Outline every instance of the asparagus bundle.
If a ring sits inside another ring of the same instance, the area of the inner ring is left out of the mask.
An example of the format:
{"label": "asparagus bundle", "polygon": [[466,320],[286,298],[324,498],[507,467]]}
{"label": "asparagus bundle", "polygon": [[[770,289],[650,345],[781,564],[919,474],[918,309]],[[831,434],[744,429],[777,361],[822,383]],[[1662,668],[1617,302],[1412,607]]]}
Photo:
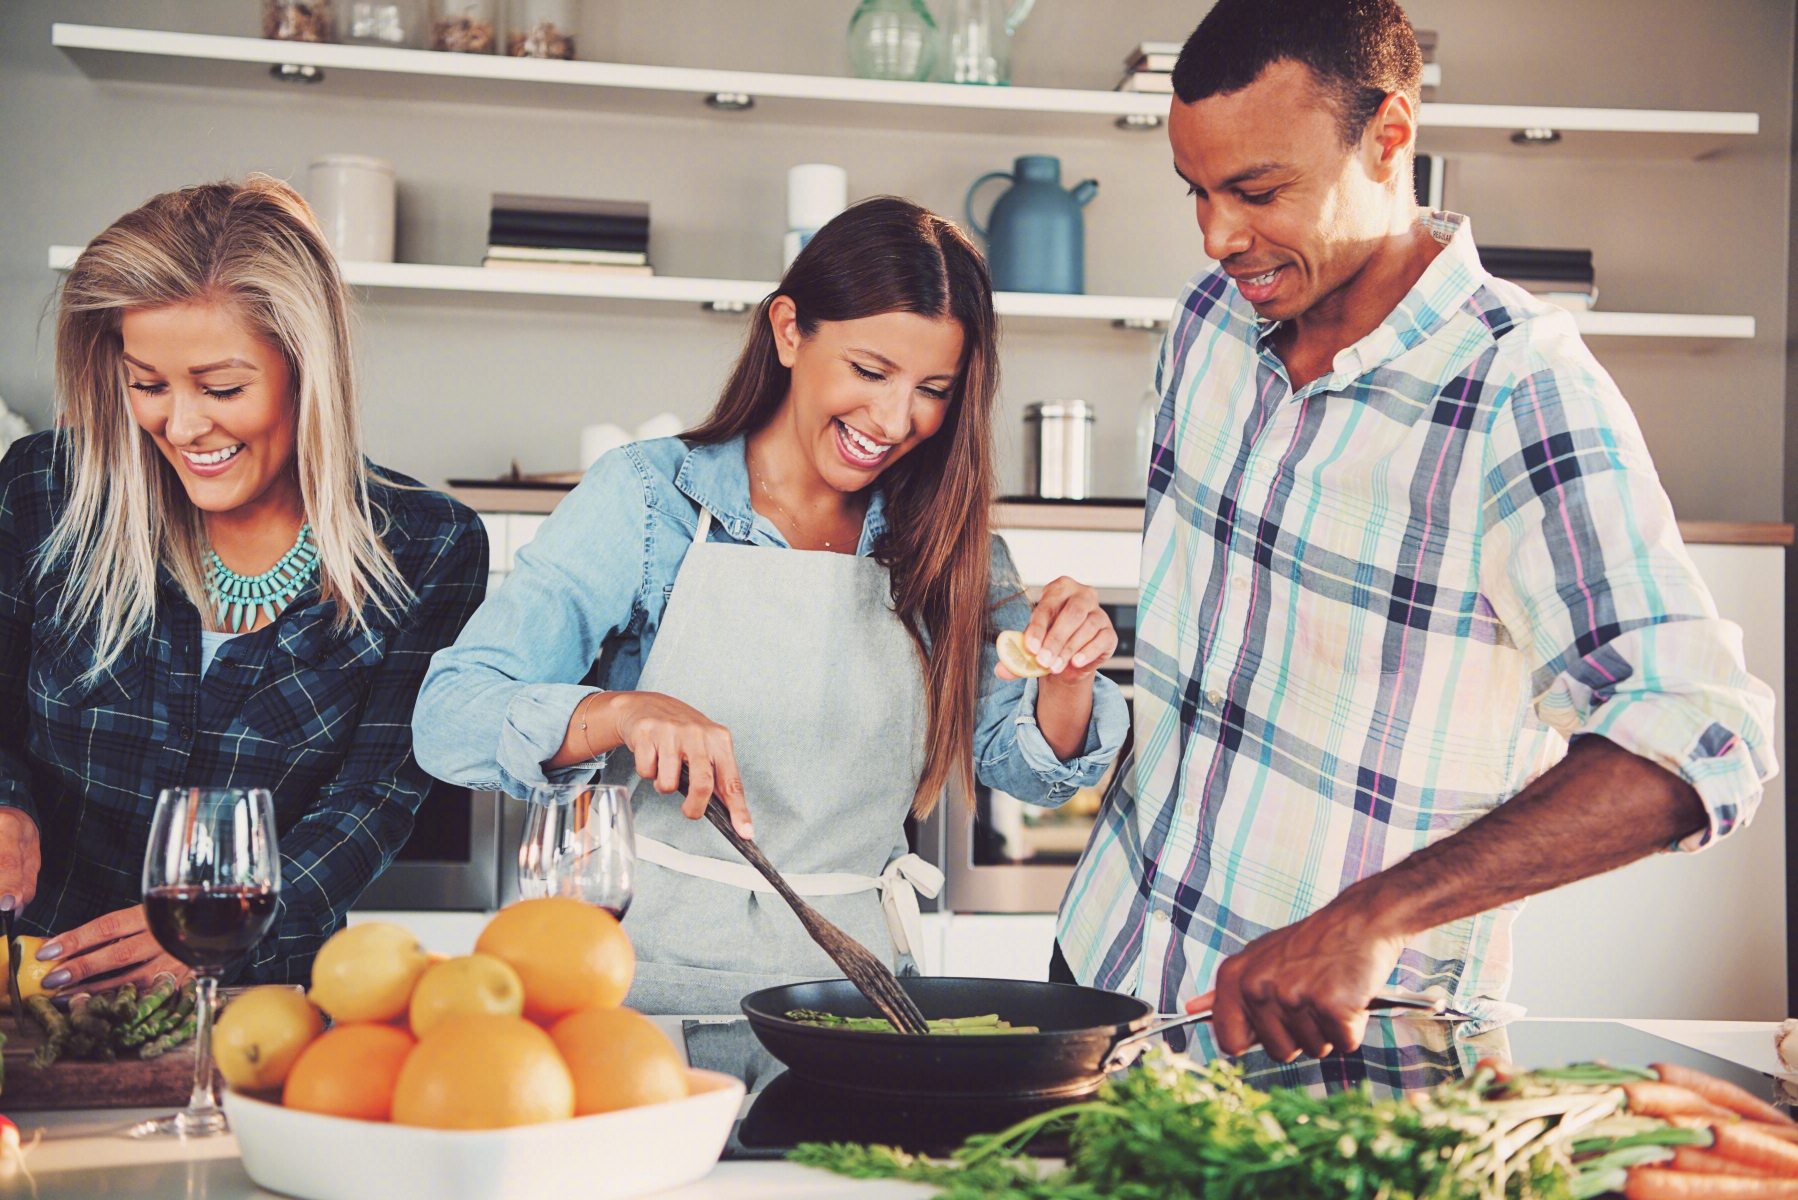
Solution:
{"label": "asparagus bundle", "polygon": [[123,1051],[144,1059],[154,1059],[192,1038],[194,1031],[195,986],[192,980],[178,986],[172,973],[160,973],[141,995],[134,984],[126,984],[108,993],[80,993],[71,998],[68,1015],[62,1014],[47,996],[33,996],[25,1007],[46,1033],[47,1041],[33,1056],[33,1065],[43,1069],[64,1058],[111,1062]]}

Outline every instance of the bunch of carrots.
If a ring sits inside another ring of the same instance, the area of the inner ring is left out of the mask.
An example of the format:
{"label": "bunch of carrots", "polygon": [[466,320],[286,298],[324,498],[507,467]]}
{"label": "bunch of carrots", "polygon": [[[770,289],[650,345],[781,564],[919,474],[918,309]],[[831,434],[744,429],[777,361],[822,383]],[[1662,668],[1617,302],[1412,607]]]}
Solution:
{"label": "bunch of carrots", "polygon": [[1580,1131],[1567,1148],[1575,1167],[1571,1190],[1577,1199],[1618,1191],[1631,1200],[1798,1200],[1798,1124],[1776,1108],[1734,1084],[1676,1064],[1656,1063],[1646,1069],[1590,1064],[1512,1075],[1501,1063],[1482,1062],[1497,1074],[1488,1098],[1497,1098],[1506,1088],[1572,1090],[1619,1088],[1624,1096],[1623,1111]]}

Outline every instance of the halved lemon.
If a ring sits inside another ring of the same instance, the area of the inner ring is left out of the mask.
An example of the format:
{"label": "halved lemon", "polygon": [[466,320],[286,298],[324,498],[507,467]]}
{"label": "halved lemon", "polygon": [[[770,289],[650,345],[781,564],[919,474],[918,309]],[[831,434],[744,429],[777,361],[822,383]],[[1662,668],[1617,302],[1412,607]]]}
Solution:
{"label": "halved lemon", "polygon": [[1033,655],[1026,649],[1022,633],[1014,630],[1006,630],[999,634],[997,640],[997,650],[1000,661],[1013,675],[1022,678],[1036,678],[1050,675],[1049,669],[1041,665]]}

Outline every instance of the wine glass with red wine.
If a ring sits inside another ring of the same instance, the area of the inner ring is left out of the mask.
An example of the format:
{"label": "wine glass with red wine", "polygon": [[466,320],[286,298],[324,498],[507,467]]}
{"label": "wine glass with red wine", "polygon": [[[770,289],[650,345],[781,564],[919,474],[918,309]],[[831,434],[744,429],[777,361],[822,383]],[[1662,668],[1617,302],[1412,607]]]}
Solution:
{"label": "wine glass with red wine", "polygon": [[579,899],[602,908],[622,921],[634,895],[635,842],[629,794],[624,787],[590,784],[550,784],[533,787],[519,853],[519,886],[522,899],[556,895]]}
{"label": "wine glass with red wine", "polygon": [[235,788],[180,788],[161,791],[149,839],[143,875],[144,907],[149,930],[163,950],[192,969],[196,977],[193,1090],[186,1110],[135,1126],[133,1136],[212,1136],[228,1127],[214,1095],[211,1037],[218,974],[261,940],[273,921],[280,887],[280,865],[272,796],[267,790]]}

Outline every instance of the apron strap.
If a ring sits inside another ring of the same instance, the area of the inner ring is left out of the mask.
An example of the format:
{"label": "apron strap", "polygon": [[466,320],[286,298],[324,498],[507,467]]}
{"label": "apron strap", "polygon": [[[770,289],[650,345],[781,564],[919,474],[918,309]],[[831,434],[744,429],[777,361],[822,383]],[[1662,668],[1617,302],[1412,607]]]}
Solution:
{"label": "apron strap", "polygon": [[707,539],[712,522],[712,515],[709,509],[702,504],[699,509],[697,528],[693,543],[695,545],[704,543]]}
{"label": "apron strap", "polygon": [[[918,956],[922,947],[921,915],[917,899],[918,890],[931,898],[938,894],[944,881],[943,872],[914,853],[894,859],[879,878],[844,872],[781,875],[800,896],[833,896],[880,890],[889,931],[898,953]],[[773,894],[776,890],[761,874],[748,865],[695,855],[638,833],[635,840],[638,858],[669,870],[746,890]]]}

